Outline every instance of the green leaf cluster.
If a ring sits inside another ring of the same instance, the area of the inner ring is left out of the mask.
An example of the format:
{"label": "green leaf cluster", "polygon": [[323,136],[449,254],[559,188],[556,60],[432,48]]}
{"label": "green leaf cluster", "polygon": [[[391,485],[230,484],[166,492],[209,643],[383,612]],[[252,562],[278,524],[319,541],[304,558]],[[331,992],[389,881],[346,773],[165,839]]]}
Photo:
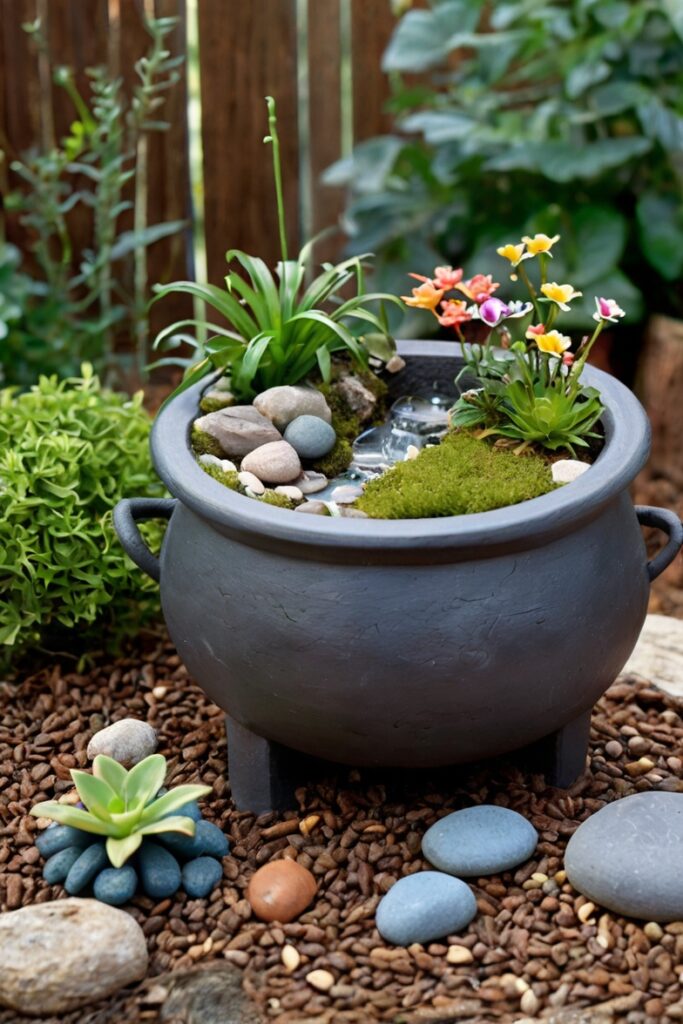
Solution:
{"label": "green leaf cluster", "polygon": [[[394,132],[365,141],[327,172],[329,184],[349,186],[349,200],[345,216],[352,252],[371,249],[377,253],[377,287],[400,292],[406,272],[420,265],[464,265],[466,275],[485,262],[497,247],[523,234],[561,233],[567,245],[565,277],[598,295],[612,295],[638,321],[646,307],[683,315],[683,42],[680,3],[670,0],[508,0],[491,5],[478,0],[432,0],[426,8],[410,9],[399,20],[383,57],[383,69],[390,76]],[[590,309],[575,306],[575,327],[590,326]],[[596,233],[590,262],[578,257],[590,232]],[[408,317],[403,329],[411,337],[415,321]]]}
{"label": "green leaf cluster", "polygon": [[106,852],[113,867],[121,867],[140,846],[145,836],[173,831],[193,837],[196,825],[192,818],[174,814],[189,803],[211,793],[211,787],[203,785],[181,785],[157,797],[166,776],[166,760],[161,754],[151,754],[128,771],[114,759],[98,754],[93,763],[93,773],[72,769],[71,775],[84,809],[54,801],[39,802],[29,812],[36,817],[44,817],[94,835],[106,836]]}
{"label": "green leaf cluster", "polygon": [[[154,497],[163,495],[163,488],[153,472],[148,446],[150,420],[142,405],[142,394],[130,397],[103,389],[87,364],[81,378],[60,381],[43,376],[31,390],[20,394],[12,387],[0,391],[0,648],[0,660],[7,661],[38,645],[87,653],[88,645],[100,650],[105,640],[114,646],[123,636],[136,634],[141,625],[159,618],[158,587],[135,569],[118,542],[112,525],[112,509],[122,495],[133,493]],[[145,532],[149,542],[159,542],[160,529],[153,527]]]}
{"label": "green leaf cluster", "polygon": [[515,504],[541,495],[555,489],[547,459],[532,452],[518,457],[508,450],[500,450],[466,432],[457,431],[448,434],[439,445],[423,449],[417,458],[399,463],[378,478],[369,482],[355,506],[372,518],[401,519],[449,516],[483,512]]}
{"label": "green leaf cluster", "polygon": [[[19,185],[5,200],[6,209],[15,211],[31,237],[32,277],[20,272],[16,251],[0,242],[0,319],[5,305],[19,306],[20,314],[12,317],[11,329],[4,331],[0,320],[0,381],[21,386],[31,385],[40,373],[76,374],[85,359],[113,380],[118,369],[117,336],[132,338],[139,371],[144,367],[148,334],[146,248],[159,240],[179,232],[185,225],[181,220],[149,225],[146,220],[147,185],[145,161],[138,159],[138,150],[148,133],[164,130],[169,126],[157,117],[167,91],[177,83],[183,57],[173,56],[163,42],[176,25],[176,18],[144,19],[150,38],[149,52],[135,64],[136,80],[129,100],[125,100],[122,79],[112,78],[105,67],[90,68],[88,101],[78,92],[71,69],[56,64],[39,22],[26,26],[53,71],[54,80],[68,95],[76,115],[67,136],[54,145],[11,162],[11,169]],[[81,209],[92,222],[92,236],[85,246],[74,232],[73,210]],[[122,226],[132,218],[133,229]]]}

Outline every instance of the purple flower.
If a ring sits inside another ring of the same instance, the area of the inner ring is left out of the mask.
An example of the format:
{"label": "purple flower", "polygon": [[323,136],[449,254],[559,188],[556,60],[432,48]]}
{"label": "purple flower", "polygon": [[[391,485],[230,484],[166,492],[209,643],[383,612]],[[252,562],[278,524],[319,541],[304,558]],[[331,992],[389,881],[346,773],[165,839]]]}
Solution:
{"label": "purple flower", "polygon": [[480,319],[490,327],[495,327],[499,322],[510,314],[510,307],[501,300],[495,297],[491,297],[484,301],[479,308]]}

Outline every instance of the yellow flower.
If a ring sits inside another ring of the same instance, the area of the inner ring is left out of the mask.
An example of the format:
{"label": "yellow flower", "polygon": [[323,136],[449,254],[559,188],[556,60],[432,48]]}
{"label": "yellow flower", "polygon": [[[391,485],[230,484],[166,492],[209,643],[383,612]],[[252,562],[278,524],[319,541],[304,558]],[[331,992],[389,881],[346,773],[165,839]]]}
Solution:
{"label": "yellow flower", "polygon": [[569,308],[568,302],[582,295],[582,292],[575,291],[572,285],[568,284],[558,284],[554,282],[549,282],[541,286],[541,291],[548,300],[554,302],[563,310],[568,312]]}
{"label": "yellow flower", "polygon": [[436,309],[441,301],[444,293],[443,289],[436,288],[431,280],[423,277],[423,275],[411,274],[411,276],[423,281],[421,285],[412,289],[412,296],[401,296],[402,301],[408,306],[430,310],[437,317]]}
{"label": "yellow flower", "polygon": [[527,252],[524,258],[529,258],[541,253],[546,254],[552,257],[550,250],[555,243],[560,239],[560,235],[556,235],[551,238],[547,235],[542,233],[537,233],[533,238],[529,236],[523,236],[522,241],[526,244]]}
{"label": "yellow flower", "polygon": [[507,244],[496,249],[498,255],[510,261],[513,266],[517,266],[523,258],[524,249],[525,247],[523,243],[517,244]]}
{"label": "yellow flower", "polygon": [[536,335],[534,339],[539,350],[543,352],[555,355],[561,355],[571,346],[571,339],[556,330],[552,330],[544,334]]}

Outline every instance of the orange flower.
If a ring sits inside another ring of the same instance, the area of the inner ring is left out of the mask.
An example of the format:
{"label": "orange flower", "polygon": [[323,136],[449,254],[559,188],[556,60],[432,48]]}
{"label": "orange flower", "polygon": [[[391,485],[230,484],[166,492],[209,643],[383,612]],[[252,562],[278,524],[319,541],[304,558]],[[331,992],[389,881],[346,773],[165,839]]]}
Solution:
{"label": "orange flower", "polygon": [[433,283],[437,287],[446,291],[455,288],[462,279],[463,273],[462,268],[455,269],[449,266],[435,267]]}
{"label": "orange flower", "polygon": [[467,281],[459,283],[456,287],[470,299],[478,304],[482,303],[491,297],[492,293],[499,288],[499,283],[492,282],[492,275],[487,275],[477,274]]}
{"label": "orange flower", "polygon": [[461,300],[448,300],[441,303],[442,311],[442,315],[437,316],[438,322],[445,327],[452,326],[457,328],[460,324],[468,321],[472,319],[472,314],[466,310],[466,302]]}
{"label": "orange flower", "polygon": [[531,325],[527,328],[525,337],[528,339],[533,340],[537,337],[542,335],[546,333],[545,325],[541,323],[537,325]]}
{"label": "orange flower", "polygon": [[415,274],[409,274],[413,277],[424,282],[417,287],[412,289],[412,296],[401,296],[402,300],[407,306],[426,309],[437,315],[436,310],[444,294],[444,290],[435,287],[431,279]]}

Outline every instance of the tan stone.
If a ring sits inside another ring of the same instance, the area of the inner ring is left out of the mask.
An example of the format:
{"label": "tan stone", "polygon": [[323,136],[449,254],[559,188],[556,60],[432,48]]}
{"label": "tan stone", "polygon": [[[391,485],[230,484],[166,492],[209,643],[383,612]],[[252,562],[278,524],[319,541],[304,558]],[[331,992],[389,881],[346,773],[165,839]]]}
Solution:
{"label": "tan stone", "polygon": [[624,669],[624,673],[641,676],[674,696],[683,697],[683,620],[662,615],[650,614],[647,618],[635,649]]}

